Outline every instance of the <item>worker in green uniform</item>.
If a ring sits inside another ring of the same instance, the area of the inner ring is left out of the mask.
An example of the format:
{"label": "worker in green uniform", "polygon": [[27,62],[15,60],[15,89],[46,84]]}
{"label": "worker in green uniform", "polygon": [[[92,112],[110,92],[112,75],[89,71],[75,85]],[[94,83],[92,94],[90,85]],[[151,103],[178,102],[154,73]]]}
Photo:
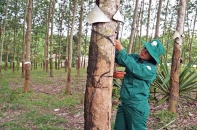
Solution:
{"label": "worker in green uniform", "polygon": [[149,89],[150,85],[154,80],[156,77],[157,64],[159,64],[159,58],[164,52],[164,48],[160,41],[157,39],[155,39],[149,42],[141,42],[144,44],[144,48],[141,50],[140,54],[128,54],[121,44],[118,40],[115,40],[115,50],[116,48],[115,57],[115,62],[120,65],[124,67],[125,67],[125,71],[126,73],[122,81],[122,84],[120,92],[120,99],[121,103],[119,105],[117,112],[115,123],[115,130],[146,130],[146,124],[148,117],[150,108],[149,107],[148,99],[149,97]]}

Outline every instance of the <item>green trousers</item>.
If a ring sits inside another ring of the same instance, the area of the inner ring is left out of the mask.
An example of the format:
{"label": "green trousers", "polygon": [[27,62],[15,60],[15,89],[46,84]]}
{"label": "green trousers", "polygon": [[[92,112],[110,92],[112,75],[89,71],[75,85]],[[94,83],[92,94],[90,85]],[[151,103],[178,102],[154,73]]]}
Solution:
{"label": "green trousers", "polygon": [[114,130],[146,130],[146,123],[148,118],[149,112],[149,107],[148,103],[141,103],[137,105],[121,104],[123,103],[121,103],[118,108],[118,109],[116,117]]}

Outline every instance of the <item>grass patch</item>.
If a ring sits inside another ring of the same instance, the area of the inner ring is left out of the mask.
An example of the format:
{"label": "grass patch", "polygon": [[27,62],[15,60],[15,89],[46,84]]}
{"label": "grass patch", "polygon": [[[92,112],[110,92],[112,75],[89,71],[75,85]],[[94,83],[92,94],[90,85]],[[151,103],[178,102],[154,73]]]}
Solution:
{"label": "grass patch", "polygon": [[28,126],[32,126],[32,128],[37,129],[61,129],[63,130],[64,126],[60,124],[65,124],[66,122],[67,121],[63,118],[56,115],[45,113],[38,111],[30,111],[28,112],[24,112],[24,113],[14,117],[11,121],[6,121],[8,122],[1,123],[0,127],[6,129],[21,129],[19,130],[23,129],[27,129],[27,130],[31,127]]}
{"label": "grass patch", "polygon": [[176,114],[175,113],[164,110],[160,110],[162,111],[158,111],[155,113],[153,113],[154,117],[158,120],[157,123],[156,129],[157,127],[157,129],[162,127],[174,120],[176,120]]}
{"label": "grass patch", "polygon": [[[67,121],[65,117],[58,115],[58,113],[54,112],[54,109],[60,109],[65,110],[59,114],[66,113],[66,110],[68,110],[80,103],[78,93],[70,95],[65,95],[65,90],[66,89],[62,88],[62,92],[58,93],[45,93],[45,91],[35,92],[31,88],[29,92],[25,93],[23,91],[24,79],[21,75],[21,71],[15,71],[14,73],[10,70],[2,71],[2,75],[0,78],[1,82],[0,83],[0,129],[12,130],[10,129],[19,130],[39,129],[46,130],[52,130],[54,129],[63,130]],[[30,78],[30,84],[45,90],[47,90],[49,84],[52,89],[56,89],[60,85],[66,85],[66,78],[67,74],[64,69],[58,70],[53,70],[54,78],[49,77],[49,73],[47,73],[41,69],[37,70],[32,70]],[[73,81],[74,82],[73,86],[79,82]],[[83,71],[85,74],[85,68]],[[71,74],[76,74],[75,72]],[[50,92],[50,88],[48,91]]]}

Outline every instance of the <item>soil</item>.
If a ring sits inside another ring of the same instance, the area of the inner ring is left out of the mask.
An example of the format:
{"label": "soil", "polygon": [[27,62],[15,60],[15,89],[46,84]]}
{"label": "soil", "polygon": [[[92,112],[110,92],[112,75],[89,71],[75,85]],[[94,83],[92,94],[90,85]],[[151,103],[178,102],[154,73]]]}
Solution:
{"label": "soil", "polygon": [[[197,129],[197,102],[195,101],[188,100],[184,100],[182,101],[181,102],[181,107],[179,107],[177,117],[179,117],[175,120],[172,120],[165,124],[166,125],[161,125],[158,129],[158,124],[162,122],[161,121],[155,114],[162,110],[167,110],[168,106],[167,102],[161,105],[157,106],[156,106],[154,102],[150,102],[150,115],[147,124],[147,130],[159,130],[157,129],[164,130],[162,129],[169,130],[193,130]],[[82,99],[81,103],[71,108],[60,108],[51,112],[66,119],[69,119],[65,125],[64,123],[64,126],[65,130],[69,130],[73,129],[82,130],[84,129],[84,112],[83,110],[84,106],[83,101]],[[65,78],[55,77],[52,78],[50,80],[54,83],[50,84],[44,85],[36,83],[31,83],[31,90],[38,93],[54,94],[58,94],[65,90]],[[86,84],[86,79],[84,78],[72,78],[72,89],[72,94],[75,95],[79,95],[79,93],[84,93]],[[118,109],[115,109],[118,104],[118,101],[113,100],[112,103],[113,103],[112,116],[112,121],[116,120],[115,119],[116,111]]]}

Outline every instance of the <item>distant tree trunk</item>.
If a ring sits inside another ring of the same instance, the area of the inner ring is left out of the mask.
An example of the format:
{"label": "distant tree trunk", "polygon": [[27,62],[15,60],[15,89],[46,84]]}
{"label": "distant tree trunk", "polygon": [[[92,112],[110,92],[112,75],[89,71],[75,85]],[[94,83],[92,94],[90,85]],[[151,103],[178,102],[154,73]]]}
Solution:
{"label": "distant tree trunk", "polygon": [[180,67],[181,49],[182,43],[184,22],[185,14],[186,4],[186,0],[180,0],[178,15],[178,19],[177,23],[176,32],[181,36],[176,36],[175,40],[174,41],[174,46],[172,58],[171,72],[170,77],[170,93],[169,102],[168,111],[176,113],[178,111],[178,107],[179,89],[179,71]]}
{"label": "distant tree trunk", "polygon": [[132,48],[134,40],[134,37],[136,29],[137,16],[138,10],[138,6],[139,0],[136,0],[135,4],[135,8],[133,16],[133,19],[131,32],[129,44],[128,49],[128,53],[131,53]]}
{"label": "distant tree trunk", "polygon": [[159,38],[159,31],[160,21],[160,17],[162,5],[162,0],[159,0],[159,5],[157,15],[156,28],[155,34],[154,38]]}
{"label": "distant tree trunk", "polygon": [[59,30],[59,41],[58,54],[58,65],[57,63],[58,67],[57,65],[58,71],[60,68],[61,58],[61,54],[60,49],[61,51],[62,37],[62,29],[63,31],[62,27],[62,23],[64,15],[64,7],[63,9],[64,6],[60,4],[60,8],[59,6],[60,10],[59,17],[60,24],[59,22],[60,26],[58,30]]}
{"label": "distant tree trunk", "polygon": [[[137,49],[137,44],[136,44],[138,40],[138,32],[137,30],[134,36],[134,41],[132,49],[133,52],[138,52],[136,51]],[[138,27],[139,24],[138,23],[140,22],[137,22],[137,29]],[[139,21],[139,20],[138,19],[138,21]]]}
{"label": "distant tree trunk", "polygon": [[[189,57],[190,58],[192,54],[192,46],[194,38],[195,32],[195,28],[197,16],[197,9],[196,7],[196,12],[194,20],[193,28],[192,37],[190,42],[190,46]],[[197,98],[197,91],[196,93],[196,100]],[[188,60],[191,61],[191,59]]]}
{"label": "distant tree trunk", "polygon": [[197,7],[196,9],[196,14],[195,14],[193,27],[192,36],[189,46],[190,50],[189,48],[189,63],[191,61],[192,53],[192,45],[195,33],[195,27],[197,16]]}
{"label": "distant tree trunk", "polygon": [[70,90],[71,80],[71,73],[72,69],[71,71],[72,67],[72,60],[73,46],[72,48],[73,42],[73,36],[75,21],[75,17],[77,8],[77,4],[78,0],[75,0],[74,3],[73,17],[72,20],[72,26],[70,34],[70,41],[69,39],[70,42],[69,51],[68,66],[67,80],[66,85],[66,92],[67,94],[71,94],[71,88]]}
{"label": "distant tree trunk", "polygon": [[52,12],[51,17],[51,30],[50,43],[50,77],[53,77],[53,57],[52,59],[53,51],[53,24],[54,14],[55,4],[55,0],[52,0],[52,4],[51,2],[52,6],[52,10],[51,14]]}
{"label": "distant tree trunk", "polygon": [[50,22],[51,8],[51,0],[49,2],[48,12],[46,20],[46,26],[45,39],[44,54],[44,59],[43,70],[44,68],[47,73],[48,71],[48,51],[49,37],[49,30]]}
{"label": "distant tree trunk", "polygon": [[80,71],[81,65],[80,67],[81,61],[81,45],[82,39],[81,41],[82,36],[81,38],[82,31],[82,27],[83,17],[83,8],[84,0],[81,0],[81,6],[80,15],[79,26],[78,39],[77,54],[77,66],[76,64],[77,68],[77,76],[80,76]]}
{"label": "distant tree trunk", "polygon": [[166,55],[165,60],[168,61],[168,53],[169,49],[170,37],[172,36],[171,31],[172,24],[173,20],[173,14],[171,17],[170,25],[168,31],[168,38],[167,36],[168,40],[167,38],[166,52],[165,51]]}
{"label": "distant tree trunk", "polygon": [[[152,21],[153,21],[152,24],[153,22],[151,30],[152,31],[151,36],[151,40],[153,38],[155,34],[153,34],[155,30],[156,26],[155,24],[155,20],[157,20],[157,13],[155,13],[151,15],[156,15],[152,17],[154,17]],[[156,4],[156,11],[158,8],[158,4]],[[156,2],[155,1],[155,3],[156,3]]]}
{"label": "distant tree trunk", "polygon": [[147,25],[146,36],[146,41],[148,41],[149,33],[149,28],[150,18],[150,14],[151,8],[152,0],[149,0],[149,4],[148,13]]}
{"label": "distant tree trunk", "polygon": [[26,18],[27,22],[27,28],[25,41],[26,45],[26,49],[25,64],[25,79],[24,88],[24,92],[28,92],[29,90],[30,74],[30,66],[31,68],[30,59],[30,45],[31,33],[32,17],[32,8],[33,0],[29,0],[28,4],[27,19]]}
{"label": "distant tree trunk", "polygon": [[[114,43],[116,27],[117,27],[117,23],[114,21],[112,21],[108,23],[96,23],[92,25],[92,30],[89,51],[89,56],[87,72],[87,78],[85,95],[84,110],[84,114],[85,122],[84,129],[87,130],[111,130],[111,103],[113,80],[114,63],[115,53]],[[106,1],[97,1],[97,3],[96,3],[105,14],[111,19],[118,9],[120,3],[119,2],[121,1],[113,0],[108,0]]]}
{"label": "distant tree trunk", "polygon": [[14,45],[13,50],[13,69],[12,67],[13,72],[15,72],[15,68],[16,58],[16,47],[17,41],[16,43],[17,39],[16,41],[17,29],[17,0],[16,0],[14,9],[15,9],[14,13],[15,11],[14,18],[14,22],[15,20],[14,25],[14,38],[13,45],[14,43],[13,47]]}
{"label": "distant tree trunk", "polygon": [[144,0],[141,1],[141,6],[139,16],[140,14],[139,18],[140,26],[139,36],[138,49],[138,54],[140,52],[141,48],[141,43],[142,29],[143,21],[144,7]]}
{"label": "distant tree trunk", "polygon": [[[7,65],[6,70],[7,68],[11,69],[10,65],[11,67],[11,64],[7,64],[12,62],[9,62],[9,56],[10,52],[8,46],[8,45],[10,42],[8,40],[8,43],[6,47],[7,48],[7,52],[6,56],[7,54],[6,59],[6,63],[7,61],[6,67]],[[10,37],[10,33],[9,32],[7,37],[9,38]],[[6,36],[5,35],[5,37],[6,37]]]}
{"label": "distant tree trunk", "polygon": [[68,16],[67,28],[68,26],[67,31],[66,45],[66,54],[65,58],[66,56],[65,61],[65,71],[67,72],[68,67],[68,63],[69,51],[69,44],[70,40],[69,42],[70,32],[70,27],[69,29],[70,25],[71,13],[70,15],[71,10],[70,12],[71,6],[71,0],[69,3],[69,7],[68,8],[69,10],[67,14]]}
{"label": "distant tree trunk", "polygon": [[[140,24],[140,13],[138,13],[139,16],[137,16],[136,26],[136,30],[134,34],[134,39],[132,47],[132,51],[135,53],[139,51],[139,50],[138,46],[139,48],[138,42],[140,38],[140,33],[139,28]],[[141,11],[141,10],[140,9],[140,11]]]}
{"label": "distant tree trunk", "polygon": [[163,31],[162,42],[164,45],[164,42],[165,44],[164,39],[166,35],[165,36],[166,32],[166,25],[168,13],[168,8],[169,0],[167,0],[167,4],[165,10],[165,15],[164,26]]}
{"label": "distant tree trunk", "polygon": [[87,45],[87,38],[88,28],[88,24],[86,24],[86,33],[85,38],[84,51],[84,57],[83,64],[83,68],[85,68],[86,64],[86,55],[87,49],[86,51]]}
{"label": "distant tree trunk", "polygon": [[[192,20],[189,19],[189,12],[188,8],[189,10],[189,6],[187,3],[186,7],[185,18],[185,25],[188,29],[187,28],[187,32],[184,39],[184,43],[186,43],[186,47],[184,48],[188,47],[186,48],[190,47],[190,39],[191,41],[190,37],[191,33],[191,28]],[[190,62],[191,57],[188,56],[190,55],[186,56],[188,55],[184,55],[184,59],[186,59],[183,61],[187,61]],[[183,50],[187,50],[185,49],[183,48]]]}
{"label": "distant tree trunk", "polygon": [[1,32],[1,44],[0,57],[0,75],[1,77],[2,63],[2,59],[3,51],[4,37],[6,36],[4,36],[6,24],[6,21],[8,9],[9,0],[6,1],[7,5],[6,3],[5,13],[5,17],[3,22],[3,26]]}
{"label": "distant tree trunk", "polygon": [[[33,35],[31,35],[31,37],[30,42],[31,40],[30,50],[31,64],[31,70],[29,71],[32,71],[34,65],[33,58],[33,50],[34,44]],[[34,19],[32,19],[32,31],[34,28]],[[33,16],[33,11],[32,13],[32,18]],[[33,6],[32,7],[33,9]],[[34,34],[35,34],[35,33],[34,32]]]}
{"label": "distant tree trunk", "polygon": [[5,65],[4,69],[7,70],[8,66],[8,48],[6,51],[6,56]]}

